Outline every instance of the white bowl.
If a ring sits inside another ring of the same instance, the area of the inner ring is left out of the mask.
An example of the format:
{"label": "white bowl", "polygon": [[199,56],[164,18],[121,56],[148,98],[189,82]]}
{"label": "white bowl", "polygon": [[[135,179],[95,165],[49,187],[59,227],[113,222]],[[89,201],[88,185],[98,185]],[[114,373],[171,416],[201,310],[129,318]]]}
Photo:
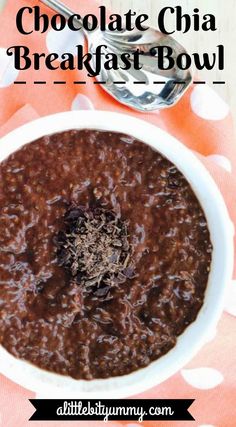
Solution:
{"label": "white bowl", "polygon": [[162,130],[144,121],[129,116],[110,112],[90,111],[80,111],[62,113],[42,118],[27,124],[11,132],[0,141],[1,147],[0,162],[21,146],[45,135],[70,129],[81,129],[86,128],[122,132],[133,136],[141,140],[161,153],[177,166],[187,179],[199,200],[207,219],[213,246],[213,258],[204,303],[195,321],[178,338],[176,346],[166,354],[146,367],[128,375],[106,379],[88,381],[84,380],[77,380],[42,370],[27,362],[15,358],[0,346],[0,372],[15,382],[41,395],[46,395],[52,397],[103,398],[118,398],[131,396],[161,383],[182,368],[201,348],[214,328],[223,310],[226,290],[232,276],[233,262],[233,228],[223,199],[215,183],[208,172],[195,155],[177,140]]}

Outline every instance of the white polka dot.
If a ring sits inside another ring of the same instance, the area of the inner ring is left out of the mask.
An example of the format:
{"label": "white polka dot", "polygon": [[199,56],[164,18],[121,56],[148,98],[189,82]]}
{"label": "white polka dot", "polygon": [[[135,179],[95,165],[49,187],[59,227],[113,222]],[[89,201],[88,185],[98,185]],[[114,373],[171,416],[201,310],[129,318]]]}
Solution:
{"label": "white polka dot", "polygon": [[90,110],[94,109],[94,107],[92,101],[86,96],[82,94],[77,94],[77,95],[74,99],[72,103],[71,108],[73,110]]}
{"label": "white polka dot", "polygon": [[4,48],[0,48],[0,88],[3,88],[9,86],[16,80],[20,70],[16,70],[14,66],[14,61],[13,56],[9,57],[6,53],[6,49]]}
{"label": "white polka dot", "polygon": [[226,171],[231,172],[232,172],[232,166],[230,160],[224,156],[223,155],[213,154],[214,155],[210,155],[206,157],[211,160],[217,164],[219,166],[220,166],[226,170]]}
{"label": "white polka dot", "polygon": [[77,50],[76,45],[79,44],[84,44],[84,36],[82,31],[72,31],[67,27],[61,31],[50,30],[46,37],[46,43],[49,53],[56,53],[60,56],[66,52],[73,54],[74,56],[77,54]]}
{"label": "white polka dot", "polygon": [[223,376],[220,372],[215,369],[211,368],[197,368],[193,369],[182,369],[181,373],[186,382],[192,386],[193,387],[200,389],[211,389],[219,385],[224,380]]}
{"label": "white polka dot", "polygon": [[225,310],[230,314],[234,316],[236,316],[236,280],[234,280],[229,284],[230,288],[228,293],[226,301]]}
{"label": "white polka dot", "polygon": [[192,92],[190,100],[192,109],[195,114],[204,119],[209,120],[222,120],[228,116],[229,112],[229,107],[213,89],[206,85],[202,86],[196,86]]}

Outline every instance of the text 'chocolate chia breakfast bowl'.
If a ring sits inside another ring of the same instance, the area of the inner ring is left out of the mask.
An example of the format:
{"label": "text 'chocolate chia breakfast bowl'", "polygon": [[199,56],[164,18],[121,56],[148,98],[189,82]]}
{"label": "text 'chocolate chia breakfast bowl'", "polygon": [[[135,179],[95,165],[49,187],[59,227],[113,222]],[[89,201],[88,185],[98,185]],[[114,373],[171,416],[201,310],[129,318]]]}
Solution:
{"label": "text 'chocolate chia breakfast bowl'", "polygon": [[223,199],[211,176],[194,154],[171,136],[154,126],[129,116],[109,112],[91,111],[79,111],[62,113],[42,118],[17,129],[1,139],[0,168],[1,178],[0,187],[0,372],[26,388],[52,396],[102,398],[131,396],[162,382],[182,368],[196,353],[207,340],[222,312],[226,290],[232,275],[233,261],[233,230]]}

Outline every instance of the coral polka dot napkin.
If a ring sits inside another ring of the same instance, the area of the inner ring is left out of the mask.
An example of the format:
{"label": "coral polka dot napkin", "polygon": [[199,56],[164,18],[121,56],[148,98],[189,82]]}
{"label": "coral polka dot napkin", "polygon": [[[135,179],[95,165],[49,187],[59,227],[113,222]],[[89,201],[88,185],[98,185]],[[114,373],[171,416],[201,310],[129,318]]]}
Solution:
{"label": "coral polka dot napkin", "polygon": [[[35,118],[61,111],[87,109],[111,110],[137,116],[162,128],[176,137],[197,154],[213,176],[219,186],[228,207],[232,221],[232,228],[236,223],[236,148],[229,109],[226,103],[208,86],[193,86],[176,106],[168,110],[147,114],[136,113],[117,103],[90,79],[85,86],[77,86],[73,84],[74,80],[86,79],[85,73],[69,71],[60,71],[50,72],[46,68],[39,72],[31,70],[18,73],[14,68],[11,59],[5,55],[5,48],[15,44],[26,44],[25,36],[20,35],[15,27],[15,17],[19,8],[26,5],[37,5],[37,1],[9,0],[0,17],[0,132],[1,136],[16,127]],[[190,410],[196,420],[192,425],[204,427],[235,427],[236,421],[236,318],[236,281],[229,283],[229,296],[224,313],[214,334],[210,336],[204,347],[194,359],[177,374],[162,384],[136,397],[153,398],[196,398]],[[33,392],[24,389],[0,375],[0,427],[23,427],[34,424],[27,422],[34,410],[27,399],[35,397]],[[50,30],[44,34],[34,33],[27,37],[27,44],[34,51],[62,52],[73,51],[74,45],[85,42],[82,34],[70,33],[66,30],[61,32]],[[41,422],[39,426],[46,427],[78,425],[89,427],[90,423]],[[138,427],[138,423],[110,422],[111,427],[118,427],[122,425],[129,427]],[[166,426],[166,422],[143,422],[141,426]],[[168,422],[168,426],[185,427],[190,422]],[[47,85],[37,86],[32,83],[36,80],[47,80]],[[66,80],[67,85],[53,85],[54,80]],[[24,86],[13,84],[17,79],[28,81]],[[83,13],[86,1],[79,1],[78,6]],[[93,422],[92,426],[99,427],[104,422]],[[75,1],[67,0],[69,6],[75,6]],[[91,11],[91,7],[87,5],[87,11]]]}

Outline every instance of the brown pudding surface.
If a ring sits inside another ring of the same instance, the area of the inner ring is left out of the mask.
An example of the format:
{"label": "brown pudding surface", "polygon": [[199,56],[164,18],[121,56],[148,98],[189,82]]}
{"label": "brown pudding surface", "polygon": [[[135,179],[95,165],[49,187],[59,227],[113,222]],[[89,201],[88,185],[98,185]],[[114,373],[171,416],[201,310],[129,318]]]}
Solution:
{"label": "brown pudding surface", "polygon": [[[205,215],[189,184],[177,168],[160,154],[138,140],[122,134],[89,130],[76,131],[72,130],[44,137],[21,148],[0,165],[0,343],[13,355],[47,370],[81,379],[103,378],[124,375],[147,365],[169,351],[175,345],[177,338],[196,317],[203,303],[211,263],[212,247]],[[93,252],[93,243],[79,234],[86,223],[83,215],[75,237],[67,242],[68,247],[79,241],[82,246],[63,263],[59,258],[63,240],[58,247],[58,236],[65,232],[65,217],[71,209],[71,205],[92,216],[89,221],[98,241],[96,248],[96,270],[91,264],[89,280],[99,270],[103,275],[88,287],[88,279],[77,268],[82,256],[85,267],[90,260],[89,251]],[[93,220],[93,210],[97,208],[116,215],[121,231],[113,227],[116,243],[109,241],[110,236],[96,233],[100,219]],[[115,257],[114,246],[127,252],[121,253],[126,270],[124,274],[118,266],[110,275],[107,260],[103,260],[103,271],[98,263],[102,252],[104,257]],[[118,241],[127,230],[128,243],[123,241],[122,246]]]}

